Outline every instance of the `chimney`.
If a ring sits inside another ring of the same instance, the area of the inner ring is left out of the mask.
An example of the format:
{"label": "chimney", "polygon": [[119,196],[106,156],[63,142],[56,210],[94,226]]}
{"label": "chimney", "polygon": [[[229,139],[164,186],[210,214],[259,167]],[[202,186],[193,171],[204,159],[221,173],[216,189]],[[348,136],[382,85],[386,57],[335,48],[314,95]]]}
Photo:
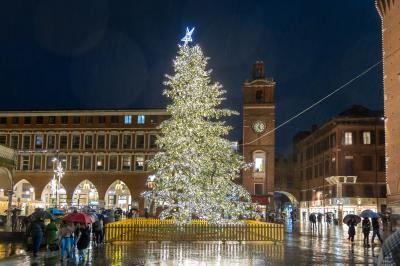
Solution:
{"label": "chimney", "polygon": [[253,71],[252,76],[253,80],[260,79],[264,79],[265,77],[264,69],[264,65],[263,61],[256,61],[256,62],[253,66]]}

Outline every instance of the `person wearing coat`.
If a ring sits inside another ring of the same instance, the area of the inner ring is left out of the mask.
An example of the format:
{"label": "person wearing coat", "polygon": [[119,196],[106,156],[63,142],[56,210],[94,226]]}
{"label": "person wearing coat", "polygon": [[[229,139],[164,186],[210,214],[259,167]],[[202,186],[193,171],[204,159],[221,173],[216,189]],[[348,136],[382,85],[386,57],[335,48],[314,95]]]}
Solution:
{"label": "person wearing coat", "polygon": [[80,234],[77,243],[77,248],[79,252],[79,260],[83,261],[85,257],[86,250],[88,247],[90,243],[90,227],[84,224],[80,224]]}
{"label": "person wearing coat", "polygon": [[364,247],[370,247],[369,242],[369,236],[371,229],[371,224],[369,218],[364,218],[362,222],[362,229],[364,237],[363,243],[364,241]]}
{"label": "person wearing coat", "polygon": [[355,230],[355,224],[357,224],[353,221],[350,221],[349,223],[349,227],[348,232],[349,238],[348,238],[351,242],[352,245],[354,242],[354,238],[356,233]]}
{"label": "person wearing coat", "polygon": [[45,227],[44,224],[42,220],[34,220],[30,225],[28,229],[29,234],[32,238],[33,244],[33,253],[34,257],[37,257],[37,254],[40,248],[40,247],[43,237]]}
{"label": "person wearing coat", "polygon": [[57,232],[58,230],[56,224],[55,224],[53,219],[52,218],[50,222],[46,227],[45,231],[46,239],[46,243],[48,247],[51,251],[57,250],[58,248],[58,243],[57,245],[58,240],[58,236]]}

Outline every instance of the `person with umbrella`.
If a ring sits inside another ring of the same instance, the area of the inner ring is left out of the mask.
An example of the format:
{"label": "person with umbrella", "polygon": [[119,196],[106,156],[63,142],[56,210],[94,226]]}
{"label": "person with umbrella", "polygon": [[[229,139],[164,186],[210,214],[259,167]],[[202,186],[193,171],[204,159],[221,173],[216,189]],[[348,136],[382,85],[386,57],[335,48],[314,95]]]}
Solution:
{"label": "person with umbrella", "polygon": [[57,232],[58,230],[56,224],[54,223],[54,219],[51,219],[49,225],[48,223],[45,230],[46,236],[46,243],[49,250],[53,251],[58,250],[57,237]]}
{"label": "person with umbrella", "polygon": [[312,230],[314,230],[316,227],[316,215],[313,213],[311,213],[309,217],[309,222],[310,220]]}
{"label": "person with umbrella", "polygon": [[400,230],[398,229],[386,239],[382,246],[381,250],[378,257],[377,265],[400,265]]}
{"label": "person with umbrella", "polygon": [[43,233],[45,229],[45,226],[42,219],[36,219],[31,222],[29,227],[28,230],[28,234],[32,237],[33,245],[33,256],[37,258],[37,254],[40,248],[41,243],[43,238]]}
{"label": "person with umbrella", "polygon": [[369,242],[369,236],[371,228],[371,224],[369,218],[365,217],[362,222],[362,229],[364,237],[363,241],[364,243],[364,247],[370,247]]}
{"label": "person with umbrella", "polygon": [[354,220],[350,220],[348,225],[349,225],[348,233],[349,237],[348,239],[351,241],[351,244],[354,244],[354,238],[356,233],[355,229],[356,223]]}
{"label": "person with umbrella", "polygon": [[77,247],[79,254],[79,260],[82,261],[85,259],[86,251],[87,247],[88,248],[90,241],[90,229],[88,225],[83,223],[82,222],[79,226],[80,233],[77,241]]}
{"label": "person with umbrella", "polygon": [[380,228],[379,221],[377,217],[374,218],[372,218],[372,227],[373,231],[371,243],[374,244],[375,235],[376,236],[377,236],[381,243],[382,245],[383,241],[380,235]]}

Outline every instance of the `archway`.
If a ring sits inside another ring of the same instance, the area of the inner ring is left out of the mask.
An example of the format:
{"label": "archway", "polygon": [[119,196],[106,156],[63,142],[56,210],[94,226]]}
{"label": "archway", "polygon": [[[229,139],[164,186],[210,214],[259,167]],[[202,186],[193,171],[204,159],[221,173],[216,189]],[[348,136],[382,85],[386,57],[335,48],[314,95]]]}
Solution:
{"label": "archway", "polygon": [[4,167],[0,167],[0,213],[2,213],[8,209],[8,196],[7,191],[11,190],[12,188],[12,177],[11,173],[8,169]]}
{"label": "archway", "polygon": [[290,217],[292,215],[297,215],[297,211],[298,209],[299,203],[295,196],[292,194],[288,192],[284,191],[275,191],[274,193],[275,205],[276,209],[278,209],[286,214],[286,217]]}
{"label": "archway", "polygon": [[15,184],[13,190],[14,188],[14,193],[13,198],[15,198],[17,202],[16,203],[16,207],[20,209],[21,209],[21,214],[23,215],[27,215],[33,211],[35,207],[33,203],[31,202],[35,201],[35,192],[34,188],[31,184],[31,183],[24,179],[22,179]]}
{"label": "archway", "polygon": [[97,208],[99,201],[98,191],[97,190],[93,183],[88,180],[84,180],[78,185],[74,191],[72,201],[72,206],[78,207],[79,208],[88,206],[91,207]]}
{"label": "archway", "polygon": [[64,208],[67,207],[67,196],[66,191],[64,187],[61,183],[57,185],[57,181],[53,178],[44,188],[41,197],[42,202],[44,203],[47,208],[52,207]]}
{"label": "archway", "polygon": [[105,197],[105,208],[110,209],[116,208],[120,208],[124,211],[129,211],[130,207],[131,209],[132,199],[131,194],[129,189],[125,183],[119,180],[115,180],[110,186],[106,192]]}

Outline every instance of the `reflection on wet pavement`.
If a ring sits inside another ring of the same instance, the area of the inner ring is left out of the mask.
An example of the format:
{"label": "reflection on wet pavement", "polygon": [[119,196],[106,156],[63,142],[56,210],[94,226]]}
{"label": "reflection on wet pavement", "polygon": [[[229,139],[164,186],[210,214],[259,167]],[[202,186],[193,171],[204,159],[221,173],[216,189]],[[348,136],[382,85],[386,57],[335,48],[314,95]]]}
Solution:
{"label": "reflection on wet pavement", "polygon": [[[165,242],[161,243],[149,242],[108,244],[97,248],[90,248],[84,264],[74,260],[66,261],[63,265],[230,265],[314,265],[373,264],[380,250],[380,245],[366,249],[362,247],[362,239],[361,228],[358,229],[353,248],[347,239],[347,226],[321,226],[316,230],[312,231],[307,223],[302,224],[296,223],[294,228],[290,222],[286,227],[286,238],[284,243],[240,243],[232,242],[228,243],[212,242]],[[40,265],[62,265],[58,259],[58,252],[42,252],[38,258],[34,259],[29,254],[24,252],[22,245],[5,244],[0,246],[0,257],[8,257],[14,253],[14,257],[4,259],[0,261],[0,265],[29,265],[33,264]]]}

